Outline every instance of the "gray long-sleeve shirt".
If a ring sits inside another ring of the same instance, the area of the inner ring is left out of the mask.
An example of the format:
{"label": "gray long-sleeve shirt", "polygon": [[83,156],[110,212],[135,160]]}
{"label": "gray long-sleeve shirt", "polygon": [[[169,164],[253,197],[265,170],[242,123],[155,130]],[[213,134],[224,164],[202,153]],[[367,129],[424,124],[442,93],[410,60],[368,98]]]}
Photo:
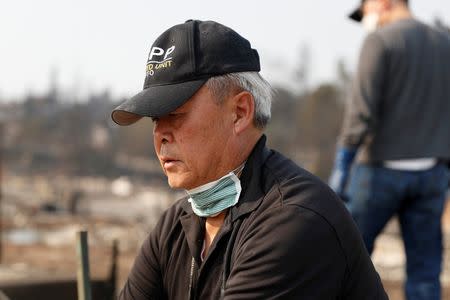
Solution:
{"label": "gray long-sleeve shirt", "polygon": [[352,148],[360,147],[359,161],[376,162],[388,160],[409,159],[429,157],[450,159],[450,34],[432,28],[414,19],[404,19],[386,26],[368,35],[363,44],[359,60],[358,68],[340,140],[341,145]]}

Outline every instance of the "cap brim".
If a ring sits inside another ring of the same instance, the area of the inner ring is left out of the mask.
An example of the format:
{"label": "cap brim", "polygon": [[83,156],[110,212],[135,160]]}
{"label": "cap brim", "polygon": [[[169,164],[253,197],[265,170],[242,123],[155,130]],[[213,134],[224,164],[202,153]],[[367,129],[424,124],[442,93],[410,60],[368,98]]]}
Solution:
{"label": "cap brim", "polygon": [[359,8],[356,8],[353,12],[348,15],[349,18],[357,22],[361,22],[363,16],[362,13],[361,7],[357,7]]}
{"label": "cap brim", "polygon": [[112,120],[119,125],[123,126],[130,125],[134,123],[143,117],[160,117],[166,115],[175,110],[182,105],[198,91],[208,79],[204,79],[168,85],[152,86],[140,92],[114,109],[111,114]]}

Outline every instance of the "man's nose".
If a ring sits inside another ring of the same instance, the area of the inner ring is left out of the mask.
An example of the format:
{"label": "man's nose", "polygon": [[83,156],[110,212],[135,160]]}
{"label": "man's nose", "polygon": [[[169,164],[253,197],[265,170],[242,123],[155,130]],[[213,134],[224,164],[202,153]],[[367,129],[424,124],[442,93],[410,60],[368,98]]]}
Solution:
{"label": "man's nose", "polygon": [[157,120],[154,125],[154,130],[153,128],[154,135],[154,137],[158,143],[171,143],[173,140],[173,136],[171,128],[169,123],[162,120]]}

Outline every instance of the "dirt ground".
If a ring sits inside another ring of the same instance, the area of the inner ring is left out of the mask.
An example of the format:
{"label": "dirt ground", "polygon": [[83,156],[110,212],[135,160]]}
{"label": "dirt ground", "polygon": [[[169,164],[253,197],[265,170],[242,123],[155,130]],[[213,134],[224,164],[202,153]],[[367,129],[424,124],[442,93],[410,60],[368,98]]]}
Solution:
{"label": "dirt ground", "polygon": [[[19,278],[24,276],[24,270],[28,273],[29,278],[43,277],[44,278],[71,277],[76,278],[76,266],[75,251],[74,247],[53,247],[34,245],[36,246],[19,246],[7,245],[4,249],[3,265],[5,265],[19,275],[9,277],[10,280]],[[91,276],[94,278],[107,278],[109,274],[111,251],[108,249],[96,248],[90,247]],[[118,263],[118,273],[117,288],[120,289],[126,279],[128,273],[134,259],[135,253],[129,251],[120,255]],[[403,300],[403,281],[383,280],[385,288],[391,300]],[[450,286],[443,288],[443,295],[442,299],[450,299]]]}
{"label": "dirt ground", "polygon": [[[0,268],[0,281],[21,280],[41,278],[76,278],[77,266],[77,259],[75,243],[75,237],[70,241],[66,243],[50,245],[46,243],[24,244],[15,244],[8,242],[3,244]],[[401,241],[394,224],[386,229],[385,233],[381,236],[379,245],[373,257],[375,265],[383,280],[387,292],[391,300],[403,300],[404,260]],[[101,242],[95,239],[95,228],[100,229],[98,222],[94,227],[89,250],[91,278],[105,278],[109,276],[111,266],[112,244],[105,240]],[[119,244],[119,249],[117,289],[121,288],[128,274],[138,250],[138,243]],[[450,300],[450,205],[448,205],[443,221],[443,226],[445,233],[445,255],[444,270],[442,278],[443,288],[443,294],[442,299]],[[130,226],[123,234],[128,235],[136,229]],[[111,224],[102,224],[106,227],[111,227]],[[137,239],[141,241],[142,231]],[[9,271],[4,272],[5,268]],[[121,224],[122,227],[127,225]]]}

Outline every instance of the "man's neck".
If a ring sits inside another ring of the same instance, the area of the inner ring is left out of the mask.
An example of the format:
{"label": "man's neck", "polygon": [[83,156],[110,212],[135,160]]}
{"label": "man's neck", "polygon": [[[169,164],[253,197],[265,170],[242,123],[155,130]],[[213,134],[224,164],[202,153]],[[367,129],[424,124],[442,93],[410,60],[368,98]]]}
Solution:
{"label": "man's neck", "polygon": [[[204,244],[204,250],[203,254],[205,258],[213,241],[223,224],[228,210],[222,212],[218,215],[213,217],[206,217]],[[251,152],[262,135],[262,131],[256,130],[246,136],[247,139],[246,142],[241,145],[240,152],[236,153],[237,160],[236,158],[235,168],[236,168],[247,160]],[[242,174],[235,174],[239,177]]]}
{"label": "man's neck", "polygon": [[213,241],[223,224],[226,216],[226,211],[223,211],[225,212],[221,212],[218,216],[210,217],[206,218],[205,230],[204,245],[204,250],[203,254],[205,258]]}
{"label": "man's neck", "polygon": [[399,4],[390,12],[389,17],[389,23],[390,23],[401,20],[414,18],[411,12],[408,7],[404,4]]}

